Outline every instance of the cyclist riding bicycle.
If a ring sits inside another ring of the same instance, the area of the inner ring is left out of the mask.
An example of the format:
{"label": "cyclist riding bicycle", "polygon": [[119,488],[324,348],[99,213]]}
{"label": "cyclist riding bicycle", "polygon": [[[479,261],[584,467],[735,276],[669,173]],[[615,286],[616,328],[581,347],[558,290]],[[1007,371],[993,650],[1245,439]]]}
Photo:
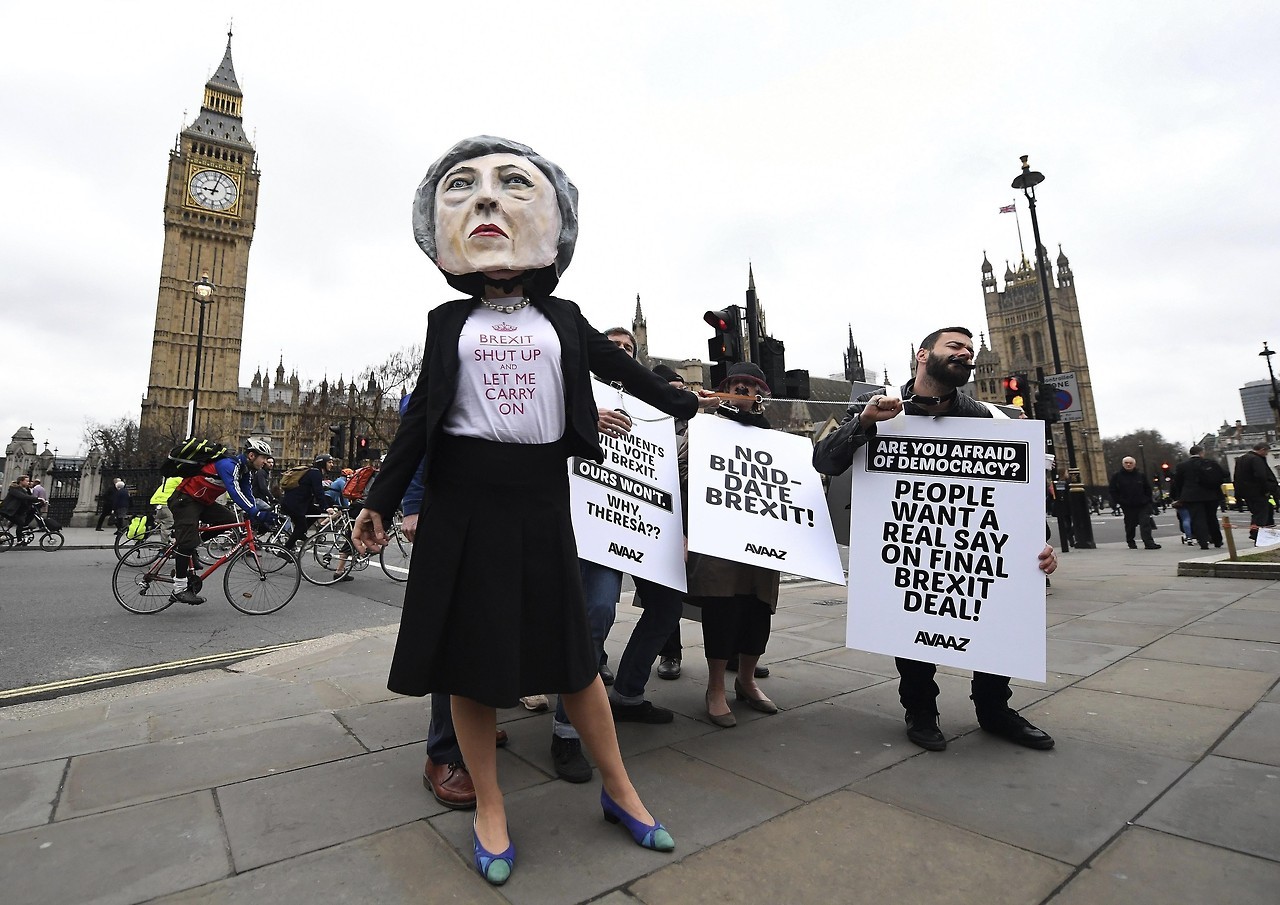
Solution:
{"label": "cyclist riding bicycle", "polygon": [[183,480],[169,498],[169,507],[173,515],[175,544],[175,564],[174,600],[196,606],[206,601],[188,586],[188,576],[192,566],[192,560],[200,541],[200,521],[210,525],[227,525],[239,520],[230,509],[214,501],[226,492],[237,507],[245,512],[248,518],[272,525],[276,517],[269,504],[255,500],[251,484],[252,473],[260,469],[273,452],[266,440],[251,438],[246,441],[244,451],[237,455],[220,458],[203,466],[197,474]]}

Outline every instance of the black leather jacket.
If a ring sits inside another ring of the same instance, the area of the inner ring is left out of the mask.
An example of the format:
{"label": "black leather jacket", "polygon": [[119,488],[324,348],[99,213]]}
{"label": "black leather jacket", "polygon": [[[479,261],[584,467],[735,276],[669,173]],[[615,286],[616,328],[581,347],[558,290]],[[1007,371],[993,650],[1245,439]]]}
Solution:
{"label": "black leather jacket", "polygon": [[[882,391],[872,391],[862,395],[849,406],[845,417],[837,428],[815,446],[812,462],[818,473],[830,475],[842,474],[851,466],[854,453],[872,437],[876,435],[876,426],[863,428],[859,416],[867,403],[875,396],[882,395]],[[991,410],[984,403],[958,392],[949,410],[934,417],[993,417]],[[910,403],[905,403],[904,414],[917,415],[931,414]],[[902,398],[906,400],[913,394],[914,378],[900,388]]]}

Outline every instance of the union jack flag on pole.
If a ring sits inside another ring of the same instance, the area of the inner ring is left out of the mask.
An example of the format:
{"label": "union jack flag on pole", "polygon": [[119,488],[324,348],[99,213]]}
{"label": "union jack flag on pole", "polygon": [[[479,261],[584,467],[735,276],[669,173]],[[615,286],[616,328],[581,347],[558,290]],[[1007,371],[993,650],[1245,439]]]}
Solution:
{"label": "union jack flag on pole", "polygon": [[1010,204],[999,208],[999,213],[1005,213],[1016,212],[1016,208],[1014,204]]}

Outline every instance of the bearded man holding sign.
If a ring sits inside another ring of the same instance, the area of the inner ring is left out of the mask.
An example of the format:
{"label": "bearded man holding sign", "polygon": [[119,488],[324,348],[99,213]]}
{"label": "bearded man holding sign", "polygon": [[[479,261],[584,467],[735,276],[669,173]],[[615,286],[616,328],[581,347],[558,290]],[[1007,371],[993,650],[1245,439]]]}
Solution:
{"label": "bearded man holding sign", "polygon": [[[853,403],[839,427],[816,445],[812,460],[817,471],[830,475],[842,474],[852,466],[854,453],[876,436],[878,424],[904,414],[940,417],[993,418],[991,407],[957,391],[967,383],[975,365],[971,331],[958,326],[932,331],[923,341],[915,354],[916,366],[914,378],[901,388],[901,399],[884,391],[865,394]],[[936,665],[897,656],[895,660],[900,677],[899,696],[905,710],[908,740],[930,751],[945,750],[947,742],[938,725]],[[1009,677],[974,671],[971,695],[982,729],[1026,747],[1044,750],[1054,747],[1054,740],[1007,705],[1011,697]],[[1046,545],[1038,557],[1039,570],[1048,575],[1058,566],[1053,549]]]}

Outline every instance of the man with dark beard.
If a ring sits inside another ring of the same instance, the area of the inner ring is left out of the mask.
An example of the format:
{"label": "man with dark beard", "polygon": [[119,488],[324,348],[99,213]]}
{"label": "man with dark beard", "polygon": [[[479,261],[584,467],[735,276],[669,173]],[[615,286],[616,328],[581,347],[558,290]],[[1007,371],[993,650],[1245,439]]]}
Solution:
{"label": "man with dark beard", "polygon": [[[851,468],[854,452],[876,434],[878,422],[889,420],[899,414],[991,418],[994,412],[988,405],[957,391],[967,383],[975,366],[971,331],[961,327],[947,327],[928,334],[916,352],[916,370],[913,379],[901,388],[901,399],[880,391],[861,395],[850,407],[839,427],[816,445],[812,461],[818,472],[834,476]],[[903,658],[895,658],[900,678],[900,700],[905,710],[908,740],[932,752],[946,749],[947,741],[938,724],[936,665]],[[982,729],[1028,748],[1045,750],[1054,747],[1054,740],[1007,705],[1011,697],[1009,677],[974,672],[971,697]],[[1052,548],[1046,545],[1038,557],[1040,570],[1050,575],[1058,565]]]}

